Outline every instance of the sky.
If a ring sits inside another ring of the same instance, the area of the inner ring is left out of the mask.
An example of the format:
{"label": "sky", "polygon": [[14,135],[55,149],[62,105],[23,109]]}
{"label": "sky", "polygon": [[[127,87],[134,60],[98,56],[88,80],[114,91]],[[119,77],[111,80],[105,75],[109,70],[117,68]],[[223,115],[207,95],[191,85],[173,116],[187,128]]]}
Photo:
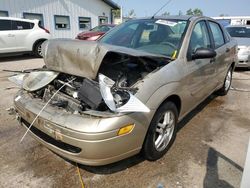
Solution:
{"label": "sky", "polygon": [[[189,8],[195,9],[193,8],[198,8],[202,10],[204,15],[209,17],[218,16],[221,14],[232,16],[250,16],[250,0],[173,0],[157,15],[160,15],[165,12],[169,12],[172,15],[177,15],[180,9],[184,15]],[[123,7],[123,15],[126,16],[131,9],[134,9],[137,17],[144,17],[151,16],[169,0],[112,0]]]}

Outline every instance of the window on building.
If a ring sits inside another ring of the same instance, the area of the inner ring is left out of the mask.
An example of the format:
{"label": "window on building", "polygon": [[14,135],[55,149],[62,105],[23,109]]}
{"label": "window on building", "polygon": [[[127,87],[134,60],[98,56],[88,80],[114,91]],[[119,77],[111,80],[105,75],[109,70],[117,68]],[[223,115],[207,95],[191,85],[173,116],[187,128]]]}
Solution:
{"label": "window on building", "polygon": [[21,21],[13,21],[12,19],[12,30],[23,30],[32,29],[34,27],[34,23]]}
{"label": "window on building", "polygon": [[0,17],[8,17],[8,11],[4,11],[0,10]]}
{"label": "window on building", "polygon": [[99,25],[106,24],[108,23],[108,17],[103,16],[99,16]]}
{"label": "window on building", "polygon": [[69,16],[63,16],[55,15],[55,28],[59,30],[62,29],[70,29],[70,20]]}
{"label": "window on building", "polygon": [[26,19],[32,19],[30,20],[36,19],[40,21],[41,26],[44,26],[43,14],[33,13],[23,13],[23,17]]}
{"label": "window on building", "polygon": [[219,48],[221,46],[225,43],[224,38],[223,32],[222,31],[219,25],[219,24],[212,22],[209,21],[209,25],[211,29],[215,44],[215,48]]}
{"label": "window on building", "polygon": [[11,21],[9,20],[5,20],[1,19],[0,22],[0,31],[12,30],[11,29]]}
{"label": "window on building", "polygon": [[91,18],[89,17],[79,17],[79,27],[80,29],[89,30],[91,29]]}

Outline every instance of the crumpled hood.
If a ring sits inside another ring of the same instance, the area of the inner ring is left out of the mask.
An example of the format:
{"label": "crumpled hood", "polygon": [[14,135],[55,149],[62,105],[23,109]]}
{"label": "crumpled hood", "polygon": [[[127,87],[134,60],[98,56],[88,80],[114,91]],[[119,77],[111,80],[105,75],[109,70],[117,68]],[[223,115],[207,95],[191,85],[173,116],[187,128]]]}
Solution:
{"label": "crumpled hood", "polygon": [[149,53],[133,49],[122,47],[105,44],[99,42],[93,41],[83,41],[68,39],[53,39],[55,40],[50,40],[44,43],[43,47],[44,61],[48,69],[55,71],[88,78],[91,79],[95,79],[97,75],[98,71],[103,59],[108,52],[115,52],[125,54],[127,54],[138,57],[142,56],[153,57],[162,57],[167,58],[164,56],[156,55]]}

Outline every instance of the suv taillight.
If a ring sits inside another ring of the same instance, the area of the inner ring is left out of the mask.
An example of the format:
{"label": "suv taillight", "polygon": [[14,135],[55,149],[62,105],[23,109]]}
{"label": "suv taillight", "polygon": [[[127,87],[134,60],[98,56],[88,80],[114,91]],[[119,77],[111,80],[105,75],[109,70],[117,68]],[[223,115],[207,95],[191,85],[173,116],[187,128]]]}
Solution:
{"label": "suv taillight", "polygon": [[38,26],[46,32],[46,33],[50,34],[50,31],[42,26],[40,25]]}

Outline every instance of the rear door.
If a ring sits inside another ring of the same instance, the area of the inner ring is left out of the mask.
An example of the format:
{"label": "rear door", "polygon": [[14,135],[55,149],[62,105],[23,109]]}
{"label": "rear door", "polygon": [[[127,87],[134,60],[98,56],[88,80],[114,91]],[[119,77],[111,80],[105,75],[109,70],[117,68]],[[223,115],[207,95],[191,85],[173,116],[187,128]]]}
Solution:
{"label": "rear door", "polygon": [[217,82],[217,86],[222,83],[224,82],[225,77],[228,67],[228,66],[230,63],[231,58],[230,57],[230,53],[234,53],[232,47],[230,47],[226,40],[225,35],[222,28],[221,27],[218,23],[212,21],[208,21],[209,29],[211,32],[211,36],[213,40],[214,45],[213,45],[217,55],[214,62],[217,70],[216,77],[215,75]]}
{"label": "rear door", "polygon": [[206,22],[203,20],[204,21],[199,21],[194,27],[191,35],[187,56],[188,61],[187,62],[187,68],[189,73],[188,84],[189,91],[191,95],[191,98],[193,98],[194,103],[200,102],[202,100],[210,94],[215,84],[215,80],[216,70],[215,68],[213,59],[198,59],[192,60],[191,55],[199,48],[211,48],[212,46],[211,40]]}
{"label": "rear door", "polygon": [[15,35],[13,35],[11,27],[11,20],[5,19],[0,19],[0,53],[6,53],[15,52],[16,48]]}
{"label": "rear door", "polygon": [[28,51],[32,50],[27,48],[29,42],[28,37],[28,36],[30,33],[33,27],[34,27],[34,23],[23,21],[19,21],[13,20],[12,23],[12,33],[15,37],[16,41],[16,51]]}

